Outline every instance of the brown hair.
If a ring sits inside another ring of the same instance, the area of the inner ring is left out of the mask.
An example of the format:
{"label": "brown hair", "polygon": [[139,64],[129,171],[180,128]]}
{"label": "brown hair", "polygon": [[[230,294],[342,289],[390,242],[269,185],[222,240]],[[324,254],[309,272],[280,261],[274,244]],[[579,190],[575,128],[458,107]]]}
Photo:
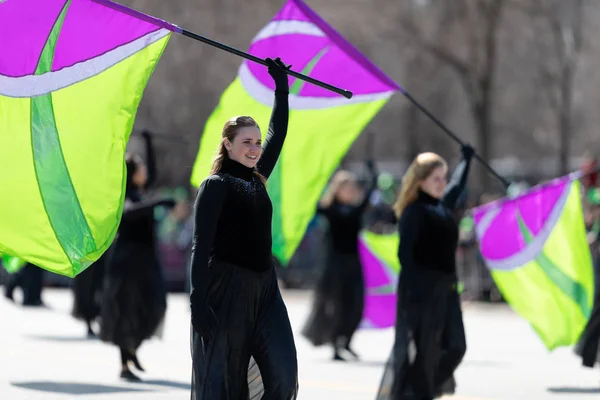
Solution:
{"label": "brown hair", "polygon": [[[235,117],[227,121],[224,126],[222,132],[222,137],[217,154],[214,158],[210,174],[216,174],[221,171],[224,160],[229,158],[225,144],[225,138],[232,143],[240,128],[249,127],[255,127],[260,130],[259,126],[253,118],[248,116],[238,116],[240,117]],[[257,168],[255,166],[254,169],[253,174],[264,184],[266,184],[266,178],[258,172]]]}
{"label": "brown hair", "polygon": [[426,152],[418,155],[412,162],[402,179],[401,191],[393,207],[398,219],[406,207],[417,199],[419,187],[420,183],[429,177],[429,176],[436,168],[443,167],[448,167],[446,162],[440,155],[430,152]]}

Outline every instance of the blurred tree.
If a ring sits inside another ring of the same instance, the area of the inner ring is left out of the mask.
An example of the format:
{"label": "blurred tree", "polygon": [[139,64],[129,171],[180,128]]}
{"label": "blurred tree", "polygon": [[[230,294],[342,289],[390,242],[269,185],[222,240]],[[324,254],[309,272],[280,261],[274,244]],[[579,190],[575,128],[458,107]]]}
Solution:
{"label": "blurred tree", "polygon": [[[492,136],[493,132],[492,117],[494,94],[494,82],[498,52],[497,34],[499,29],[505,0],[457,0],[450,2],[408,0],[407,6],[401,11],[400,20],[403,28],[419,46],[451,68],[457,75],[466,95],[474,122],[477,141],[474,145],[482,158],[489,161],[492,155]],[[488,186],[489,176],[480,173],[480,182],[483,187]]]}
{"label": "blurred tree", "polygon": [[533,0],[530,6],[526,9],[533,20],[538,42],[535,50],[540,54],[539,63],[541,83],[540,87],[544,94],[547,104],[556,120],[556,127],[558,139],[558,159],[559,173],[565,174],[570,171],[569,160],[571,153],[571,144],[575,137],[574,120],[574,97],[576,89],[575,80],[583,44],[585,4],[584,0]]}

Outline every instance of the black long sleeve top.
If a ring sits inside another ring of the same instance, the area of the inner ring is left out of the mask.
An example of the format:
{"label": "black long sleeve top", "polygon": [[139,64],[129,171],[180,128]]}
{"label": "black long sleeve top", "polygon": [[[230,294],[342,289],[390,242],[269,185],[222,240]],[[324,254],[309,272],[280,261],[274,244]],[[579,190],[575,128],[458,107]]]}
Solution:
{"label": "black long sleeve top", "polygon": [[[209,260],[215,259],[231,263],[237,266],[257,271],[265,271],[272,267],[272,205],[265,186],[255,174],[254,170],[230,159],[226,159],[220,172],[205,179],[200,186],[195,205],[195,223],[191,267],[191,291],[192,313],[195,300],[205,295],[208,276]],[[276,91],[272,114],[261,157],[257,165],[258,172],[267,180],[275,167],[287,133],[289,107],[287,93]]]}
{"label": "black long sleeve top", "polygon": [[402,270],[401,280],[417,276],[419,272],[429,269],[447,274],[451,278],[456,279],[456,251],[459,237],[458,224],[453,214],[458,199],[466,184],[471,160],[463,159],[455,170],[442,199],[436,199],[420,190],[417,200],[407,206],[400,217],[399,229],[400,243],[398,255]]}
{"label": "black long sleeve top", "polygon": [[376,186],[376,181],[377,175],[372,171],[371,181],[363,199],[361,203],[357,205],[342,204],[334,200],[332,204],[327,207],[318,207],[316,211],[326,217],[329,224],[329,232],[333,251],[342,254],[358,254],[358,238],[362,225],[362,219],[364,212],[368,205],[372,193]]}
{"label": "black long sleeve top", "polygon": [[[122,218],[119,227],[119,240],[147,244],[153,246],[155,241],[154,228],[154,207],[161,202],[157,201],[143,201],[140,190],[130,182],[128,182]],[[147,136],[145,140],[147,175],[147,180],[143,189],[147,189],[152,186],[156,179],[156,167],[153,143],[151,137]]]}

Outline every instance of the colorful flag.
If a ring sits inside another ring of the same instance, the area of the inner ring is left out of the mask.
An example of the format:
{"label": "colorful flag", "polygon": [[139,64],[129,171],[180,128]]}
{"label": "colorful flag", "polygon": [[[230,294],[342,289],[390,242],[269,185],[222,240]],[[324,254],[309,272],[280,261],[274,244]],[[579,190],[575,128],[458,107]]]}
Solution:
{"label": "colorful flag", "polygon": [[[399,87],[385,75],[301,0],[289,0],[280,11],[253,39],[249,52],[261,58],[278,57],[301,73],[353,92],[354,96],[350,99],[290,77],[290,117],[288,133],[283,151],[267,186],[273,205],[273,252],[283,264],[287,263],[301,240],[309,222],[315,213],[317,202],[324,186],[346,152],[358,135]],[[206,124],[191,179],[192,184],[197,186],[208,176],[215,152],[221,139],[221,131],[225,122],[235,115],[249,115],[256,119],[265,133],[271,113],[274,85],[264,66],[244,60],[234,81],[225,91]]]}
{"label": "colorful flag", "polygon": [[400,270],[400,265],[397,254],[399,245],[399,234],[377,234],[363,229],[359,238],[359,252],[363,269],[365,292],[365,304],[363,315],[362,328],[386,328],[394,326],[396,317],[396,297],[397,283]]}
{"label": "colorful flag", "polygon": [[549,350],[575,344],[586,323],[591,311],[594,291],[592,262],[584,224],[579,181],[564,177],[545,185],[533,188],[516,198],[497,201],[480,207],[473,210],[480,250],[500,291],[514,310],[528,320]]}
{"label": "colorful flag", "polygon": [[113,241],[122,213],[126,176],[124,153],[144,88],[169,39],[171,31],[164,29],[164,23],[146,16],[137,19],[135,11],[121,12],[106,6],[110,2],[102,0],[7,0],[0,3],[0,141],[0,184],[5,194],[0,199],[0,252],[16,256],[50,271],[71,277],[75,276],[100,257]]}

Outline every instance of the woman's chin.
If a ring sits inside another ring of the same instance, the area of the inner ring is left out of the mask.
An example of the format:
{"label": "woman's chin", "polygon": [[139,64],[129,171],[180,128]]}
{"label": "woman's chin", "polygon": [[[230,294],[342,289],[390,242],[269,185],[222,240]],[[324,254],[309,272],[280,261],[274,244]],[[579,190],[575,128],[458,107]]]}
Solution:
{"label": "woman's chin", "polygon": [[250,168],[254,168],[256,165],[258,161],[259,160],[253,160],[246,158],[243,162],[242,164],[247,167]]}

